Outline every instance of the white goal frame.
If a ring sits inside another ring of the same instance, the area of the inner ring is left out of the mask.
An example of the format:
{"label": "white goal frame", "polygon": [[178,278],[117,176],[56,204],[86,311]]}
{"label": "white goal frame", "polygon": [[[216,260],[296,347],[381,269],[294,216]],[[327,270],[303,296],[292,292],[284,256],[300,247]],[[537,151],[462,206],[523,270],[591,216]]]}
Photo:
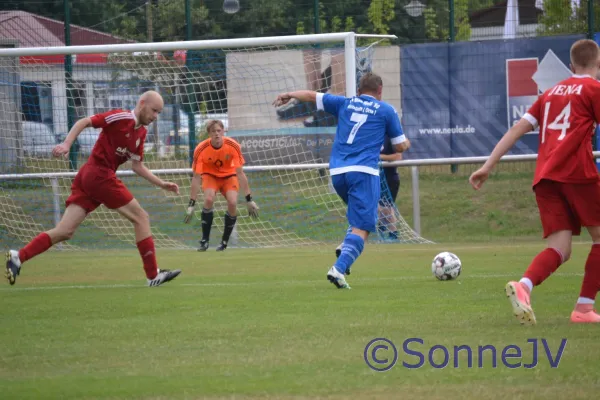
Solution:
{"label": "white goal frame", "polygon": [[[362,38],[369,38],[377,40],[392,40],[398,38],[394,35],[382,35],[360,34],[352,32],[253,38],[229,39],[151,43],[141,43],[98,45],[0,49],[0,57],[29,57],[59,55],[134,53],[152,54],[156,52],[183,50],[230,49],[250,47],[297,45],[313,46],[329,43],[344,43],[345,81],[345,95],[348,97],[356,95],[356,81],[357,65],[356,61],[357,39]],[[59,178],[73,178],[78,171],[55,172],[0,174],[0,181],[39,179],[48,179],[54,195],[54,221],[58,222],[61,215],[61,195],[58,185]],[[243,167],[248,171],[299,170],[327,169],[329,164],[323,163],[317,164],[259,165]],[[152,169],[156,175],[191,175],[191,168],[181,169]],[[420,235],[420,222],[417,202],[412,214],[418,218],[414,220],[415,230]],[[118,170],[117,176],[134,176],[133,171],[127,170]],[[416,165],[407,160],[394,163],[384,163],[381,165]],[[418,192],[413,194],[413,198],[418,198]]]}
{"label": "white goal frame", "polygon": [[355,51],[357,38],[396,39],[396,35],[357,34],[353,32],[299,35],[255,38],[224,39],[192,41],[178,41],[166,42],[99,45],[70,46],[0,49],[0,57],[66,55],[109,53],[134,52],[153,52],[183,50],[197,50],[233,48],[286,45],[315,45],[323,43],[329,43],[344,42],[344,47],[346,74],[346,96],[352,96],[356,95],[356,72]]}

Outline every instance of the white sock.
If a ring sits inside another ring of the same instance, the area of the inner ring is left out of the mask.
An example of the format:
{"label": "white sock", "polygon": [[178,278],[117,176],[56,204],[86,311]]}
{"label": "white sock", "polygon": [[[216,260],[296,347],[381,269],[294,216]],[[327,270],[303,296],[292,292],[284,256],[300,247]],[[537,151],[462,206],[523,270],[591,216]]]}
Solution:
{"label": "white sock", "polygon": [[577,304],[594,304],[595,302],[595,300],[583,297],[579,297],[577,301]]}
{"label": "white sock", "polygon": [[533,288],[533,284],[531,280],[528,278],[522,278],[519,282],[527,286],[528,287],[530,292],[531,292]]}

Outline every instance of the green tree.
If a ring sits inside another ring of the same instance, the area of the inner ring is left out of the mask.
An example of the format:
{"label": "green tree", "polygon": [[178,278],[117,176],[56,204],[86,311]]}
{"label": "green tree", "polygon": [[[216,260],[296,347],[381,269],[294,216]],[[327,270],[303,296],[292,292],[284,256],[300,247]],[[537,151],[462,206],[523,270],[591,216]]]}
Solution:
{"label": "green tree", "polygon": [[436,41],[443,40],[448,36],[448,31],[441,29],[438,23],[437,19],[438,17],[436,11],[431,7],[427,7],[424,11],[425,34],[425,38],[421,39],[428,39],[432,41]]}
{"label": "green tree", "polygon": [[[166,41],[185,40],[186,25],[185,4],[185,0],[170,0],[159,2],[153,8],[153,21],[155,41]],[[208,8],[204,7],[201,0],[191,0],[191,11],[192,37],[200,36],[200,32],[209,32],[214,33],[220,29],[213,21],[209,19],[209,13]]]}
{"label": "green tree", "polygon": [[63,6],[63,0],[49,0],[40,2],[36,2],[21,0],[22,1],[7,0],[0,2],[0,10],[5,11],[15,11],[17,10],[29,12],[50,18],[62,20],[62,18],[55,18],[60,14],[62,14]]}
{"label": "green tree", "polygon": [[368,9],[367,13],[369,21],[371,24],[373,29],[373,33],[380,34],[389,34],[389,22],[395,18],[395,12],[394,10],[395,4],[394,0],[371,0],[371,3]]}
{"label": "green tree", "polygon": [[[328,2],[320,1],[319,6],[319,21],[321,33],[326,33],[348,31],[356,31],[357,27],[369,25],[367,14],[365,11],[370,3],[370,0],[347,0],[343,2]],[[294,6],[296,10],[296,28],[301,23],[303,34],[315,33],[314,14],[314,3],[312,2],[300,3]],[[299,33],[298,28],[295,33]]]}
{"label": "green tree", "polygon": [[[71,24],[86,27],[118,36],[134,39],[141,39],[145,31],[144,8],[140,7],[140,0],[73,0],[69,2],[70,6]],[[59,21],[65,21],[64,0],[48,0],[40,2],[23,0],[19,1],[8,0],[0,3],[0,10],[19,10],[29,12]]]}
{"label": "green tree", "polygon": [[[429,7],[424,16],[410,17],[403,8],[411,0],[320,0],[319,20],[322,32],[351,31],[369,33],[386,33],[398,35],[399,39],[396,43],[408,43],[423,40],[425,34],[429,40],[448,40],[448,0],[420,0]],[[244,0],[238,13],[232,15],[222,12],[223,0],[191,0],[192,12],[192,39],[206,39],[304,34],[314,32],[314,1],[294,2],[290,0]],[[70,0],[72,23],[131,39],[147,41],[147,29],[145,0]],[[150,0],[153,5],[153,36],[155,41],[180,40],[185,39],[185,13],[184,0]],[[45,0],[39,3],[28,0],[5,0],[0,2],[0,10],[24,10],[61,21],[64,19],[63,0]],[[455,0],[456,35],[459,40],[468,38],[467,19],[463,16],[492,4],[495,0]]]}
{"label": "green tree", "polygon": [[[576,12],[573,18],[572,9],[564,0],[544,0],[544,12],[538,19],[539,26],[537,34],[542,35],[549,35],[568,34],[583,33],[587,32],[588,26],[588,0],[582,0],[579,7]],[[595,21],[598,22],[600,15],[600,5],[595,5],[594,10]]]}
{"label": "green tree", "polygon": [[472,12],[480,10],[486,8],[490,7],[497,1],[493,0],[468,0],[468,4],[467,4],[469,12]]}
{"label": "green tree", "polygon": [[71,22],[75,24],[112,34],[119,37],[136,40],[142,40],[145,36],[145,26],[144,22],[145,14],[145,7],[139,7],[139,2],[129,1],[107,0],[89,0],[85,1],[71,1]]}
{"label": "green tree", "polygon": [[447,41],[449,37],[449,5],[447,0],[433,0],[427,2],[427,7],[424,12],[425,26],[425,31],[426,37],[422,39],[430,41]]}
{"label": "green tree", "polygon": [[233,15],[223,13],[221,9],[222,0],[216,0],[217,7],[209,7],[210,13],[210,17],[222,26],[224,32],[228,32],[230,37],[276,36],[283,33],[288,34],[294,34],[294,30],[297,20],[294,15],[289,10],[295,9],[296,5],[290,0],[263,0],[259,1],[255,0],[249,2],[247,8],[244,8],[239,12]]}
{"label": "green tree", "polygon": [[132,12],[128,12],[126,3],[98,0],[92,0],[97,3],[96,9],[101,10],[98,14],[100,14],[99,21],[95,23],[85,16],[78,16],[83,26],[90,26],[94,29],[109,33],[115,36],[138,41],[142,41],[147,38],[147,34],[145,24],[146,7],[139,8]]}
{"label": "green tree", "polygon": [[[448,0],[435,0],[428,2],[428,6],[424,12],[426,39],[432,41],[445,41],[450,39],[449,24],[450,13],[449,12],[449,4]],[[469,7],[470,0],[454,0],[454,9],[455,41],[466,41],[470,39],[471,35],[471,28],[469,18]],[[477,6],[484,4],[482,1]]]}
{"label": "green tree", "polygon": [[345,27],[344,31],[349,32],[354,31],[355,29],[355,25],[353,17],[350,16],[345,18]]}
{"label": "green tree", "polygon": [[469,19],[468,6],[469,0],[455,0],[454,6],[455,6],[456,35],[455,40],[458,41],[466,41],[470,40],[471,34],[471,28]]}

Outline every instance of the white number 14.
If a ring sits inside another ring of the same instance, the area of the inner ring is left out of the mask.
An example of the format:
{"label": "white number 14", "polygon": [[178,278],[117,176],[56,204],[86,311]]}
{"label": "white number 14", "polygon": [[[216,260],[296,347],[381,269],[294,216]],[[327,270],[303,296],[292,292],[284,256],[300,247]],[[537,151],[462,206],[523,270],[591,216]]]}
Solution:
{"label": "white number 14", "polygon": [[569,120],[571,111],[571,106],[570,101],[556,118],[553,122],[547,125],[548,112],[549,113],[551,103],[549,102],[545,104],[544,121],[544,127],[542,133],[542,143],[546,142],[545,141],[545,137],[546,129],[554,130],[558,130],[562,131],[557,140],[563,140],[567,134],[567,130],[570,128],[570,124]]}

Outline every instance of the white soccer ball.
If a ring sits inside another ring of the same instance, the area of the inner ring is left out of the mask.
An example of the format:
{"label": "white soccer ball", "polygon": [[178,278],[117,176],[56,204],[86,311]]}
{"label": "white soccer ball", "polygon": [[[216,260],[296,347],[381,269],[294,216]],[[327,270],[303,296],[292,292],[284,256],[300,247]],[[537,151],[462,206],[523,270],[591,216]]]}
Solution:
{"label": "white soccer ball", "polygon": [[452,280],[456,279],[461,273],[462,265],[460,259],[454,254],[450,252],[442,252],[435,256],[432,263],[432,272],[435,277],[439,280],[443,281]]}

